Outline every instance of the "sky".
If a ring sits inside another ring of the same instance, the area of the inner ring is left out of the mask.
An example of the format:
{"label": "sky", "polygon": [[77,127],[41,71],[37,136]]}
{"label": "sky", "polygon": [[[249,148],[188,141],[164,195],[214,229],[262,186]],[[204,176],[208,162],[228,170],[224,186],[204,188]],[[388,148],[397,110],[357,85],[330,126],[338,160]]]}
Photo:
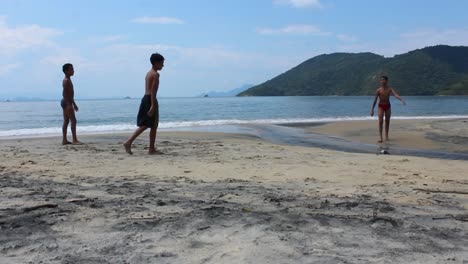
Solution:
{"label": "sky", "polygon": [[73,63],[75,68],[74,82],[76,98],[102,98],[141,97],[144,92],[144,77],[151,66],[149,60],[151,53],[159,51],[165,58],[165,67],[161,72],[159,97],[191,97],[210,91],[226,91],[248,84],[260,84],[317,55],[336,52],[372,52],[389,57],[416,49],[439,44],[468,46],[468,1],[450,0],[391,0],[234,0],[174,0],[168,1],[148,0],[82,0],[78,1],[48,0],[0,0],[0,98],[5,99],[17,97],[38,97],[46,99],[57,99],[61,97],[62,65],[68,62]]}

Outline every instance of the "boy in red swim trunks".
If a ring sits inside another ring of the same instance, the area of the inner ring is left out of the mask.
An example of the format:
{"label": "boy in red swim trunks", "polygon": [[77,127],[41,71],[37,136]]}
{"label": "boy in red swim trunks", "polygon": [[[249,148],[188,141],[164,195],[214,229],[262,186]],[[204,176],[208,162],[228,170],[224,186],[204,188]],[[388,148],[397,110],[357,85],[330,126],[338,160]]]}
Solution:
{"label": "boy in red swim trunks", "polygon": [[380,81],[381,87],[376,90],[376,94],[374,100],[370,114],[372,117],[374,114],[374,110],[378,97],[379,99],[379,106],[378,110],[379,122],[379,131],[380,139],[377,141],[382,144],[383,140],[382,133],[383,127],[383,119],[385,114],[385,130],[386,140],[389,141],[389,129],[391,113],[391,108],[390,99],[391,93],[404,104],[402,105],[406,105],[405,100],[398,94],[394,88],[388,87],[388,76],[381,76]]}

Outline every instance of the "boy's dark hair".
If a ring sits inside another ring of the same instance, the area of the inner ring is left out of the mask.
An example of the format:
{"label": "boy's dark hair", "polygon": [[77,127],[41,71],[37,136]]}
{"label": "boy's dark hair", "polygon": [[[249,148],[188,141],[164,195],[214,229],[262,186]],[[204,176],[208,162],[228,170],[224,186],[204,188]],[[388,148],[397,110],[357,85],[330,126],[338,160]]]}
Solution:
{"label": "boy's dark hair", "polygon": [[388,81],[388,77],[384,75],[383,76],[382,74],[381,79],[385,79],[383,80]]}
{"label": "boy's dark hair", "polygon": [[65,73],[74,66],[70,63],[67,63],[63,65],[62,70],[64,73]]}
{"label": "boy's dark hair", "polygon": [[164,61],[165,60],[163,56],[161,54],[157,53],[153,53],[150,58],[150,61],[152,65],[153,65],[158,62]]}

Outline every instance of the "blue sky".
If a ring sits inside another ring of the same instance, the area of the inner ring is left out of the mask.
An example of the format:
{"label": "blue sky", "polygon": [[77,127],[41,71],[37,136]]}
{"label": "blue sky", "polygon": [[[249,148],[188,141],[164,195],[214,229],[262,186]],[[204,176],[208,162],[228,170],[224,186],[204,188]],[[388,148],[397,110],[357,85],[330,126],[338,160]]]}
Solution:
{"label": "blue sky", "polygon": [[0,0],[0,99],[21,96],[53,99],[61,97],[61,65],[66,62],[74,63],[76,73],[74,80],[77,98],[140,97],[144,91],[144,76],[150,67],[149,57],[152,52],[161,52],[166,58],[165,67],[161,73],[160,96],[171,97],[194,96],[210,90],[225,91],[245,85],[261,83],[316,55],[335,52],[374,52],[388,57],[415,49],[438,44],[459,45],[468,45],[468,1],[412,0],[375,1],[323,0],[243,0],[229,1],[199,0],[195,1],[99,0],[62,1],[54,0]]}

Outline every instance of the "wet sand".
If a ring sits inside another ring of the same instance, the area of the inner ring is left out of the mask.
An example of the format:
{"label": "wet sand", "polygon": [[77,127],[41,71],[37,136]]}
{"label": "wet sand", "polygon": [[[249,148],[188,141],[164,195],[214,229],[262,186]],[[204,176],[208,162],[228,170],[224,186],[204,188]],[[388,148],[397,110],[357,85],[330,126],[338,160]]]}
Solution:
{"label": "wet sand", "polygon": [[0,140],[0,263],[380,263],[466,263],[468,259],[468,162],[400,156],[350,153],[316,148],[274,144],[247,135],[214,133],[162,133],[157,143],[165,155],[146,156],[147,135],[135,142],[133,156],[126,155],[121,145],[128,135],[114,134],[81,137],[85,145],[61,146],[58,138]]}
{"label": "wet sand", "polygon": [[[386,141],[379,145],[383,147],[389,147],[396,146],[400,147],[442,151],[468,153],[468,119],[434,119],[430,120],[391,120],[390,131],[389,136],[391,141]],[[308,126],[303,126],[309,132],[336,136],[355,141],[370,144],[377,144],[378,137],[378,121],[350,121],[348,122],[339,122]]]}

